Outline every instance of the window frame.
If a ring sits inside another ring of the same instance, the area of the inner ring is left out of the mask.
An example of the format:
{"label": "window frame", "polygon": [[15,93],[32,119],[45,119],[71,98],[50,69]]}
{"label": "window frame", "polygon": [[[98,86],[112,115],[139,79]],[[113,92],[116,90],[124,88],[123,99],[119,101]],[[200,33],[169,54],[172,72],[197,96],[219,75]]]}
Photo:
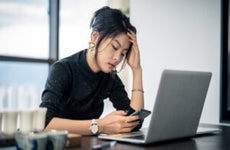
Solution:
{"label": "window frame", "polygon": [[228,77],[228,68],[228,56],[228,49],[230,45],[228,45],[228,42],[230,35],[228,35],[229,30],[228,26],[229,26],[229,4],[229,0],[222,0],[221,3],[221,73],[220,77],[221,77],[220,81],[221,85],[220,87],[221,95],[221,103],[220,107],[221,111],[220,116],[220,122],[225,123],[230,123],[230,111],[228,108],[228,101],[230,101],[230,100],[228,100],[228,91],[228,82],[230,80]]}
{"label": "window frame", "polygon": [[49,66],[51,65],[58,60],[58,51],[59,27],[59,12],[60,0],[49,0],[48,5],[49,5],[48,9],[49,19],[49,54],[48,59],[32,58],[28,57],[12,56],[4,55],[0,55],[0,61],[7,61],[24,62],[47,63],[49,64]]}

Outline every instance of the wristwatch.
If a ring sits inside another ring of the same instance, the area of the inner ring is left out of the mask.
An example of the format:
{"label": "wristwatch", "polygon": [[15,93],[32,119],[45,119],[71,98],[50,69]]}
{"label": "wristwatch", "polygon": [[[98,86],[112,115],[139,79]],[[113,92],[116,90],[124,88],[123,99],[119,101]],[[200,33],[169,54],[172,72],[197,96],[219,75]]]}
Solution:
{"label": "wristwatch", "polygon": [[96,135],[98,133],[99,129],[95,119],[92,119],[91,125],[89,129],[93,135]]}

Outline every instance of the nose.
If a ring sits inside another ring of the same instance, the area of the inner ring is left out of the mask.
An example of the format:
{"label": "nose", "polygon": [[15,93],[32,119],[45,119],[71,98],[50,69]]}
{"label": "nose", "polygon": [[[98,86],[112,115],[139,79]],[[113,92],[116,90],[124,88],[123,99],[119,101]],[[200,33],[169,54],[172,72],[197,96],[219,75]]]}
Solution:
{"label": "nose", "polygon": [[113,58],[115,60],[117,61],[115,62],[120,62],[122,60],[122,56],[120,52],[115,52]]}

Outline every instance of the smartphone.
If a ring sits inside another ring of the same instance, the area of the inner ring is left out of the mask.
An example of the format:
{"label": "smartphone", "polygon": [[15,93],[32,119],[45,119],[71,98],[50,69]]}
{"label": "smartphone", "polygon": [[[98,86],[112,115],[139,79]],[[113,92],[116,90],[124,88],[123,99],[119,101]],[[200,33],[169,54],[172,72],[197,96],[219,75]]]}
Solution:
{"label": "smartphone", "polygon": [[130,116],[139,115],[139,119],[142,120],[143,120],[152,113],[151,112],[151,111],[145,109],[142,109],[138,110],[134,112],[131,114],[130,115]]}

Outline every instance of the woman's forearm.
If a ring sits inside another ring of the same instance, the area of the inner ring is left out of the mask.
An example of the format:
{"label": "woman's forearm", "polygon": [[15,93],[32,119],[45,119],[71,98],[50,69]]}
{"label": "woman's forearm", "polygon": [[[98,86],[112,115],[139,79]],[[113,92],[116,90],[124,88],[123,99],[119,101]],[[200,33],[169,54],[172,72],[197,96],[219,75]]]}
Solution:
{"label": "woman's forearm", "polygon": [[144,107],[144,92],[142,80],[142,68],[138,68],[140,69],[133,70],[133,84],[131,96],[131,104],[130,104],[132,108],[136,110],[140,109]]}
{"label": "woman's forearm", "polygon": [[46,130],[68,130],[68,132],[73,133],[84,135],[92,135],[92,134],[89,129],[89,128],[91,124],[91,120],[75,120],[59,118],[53,118],[50,122],[45,129]]}

